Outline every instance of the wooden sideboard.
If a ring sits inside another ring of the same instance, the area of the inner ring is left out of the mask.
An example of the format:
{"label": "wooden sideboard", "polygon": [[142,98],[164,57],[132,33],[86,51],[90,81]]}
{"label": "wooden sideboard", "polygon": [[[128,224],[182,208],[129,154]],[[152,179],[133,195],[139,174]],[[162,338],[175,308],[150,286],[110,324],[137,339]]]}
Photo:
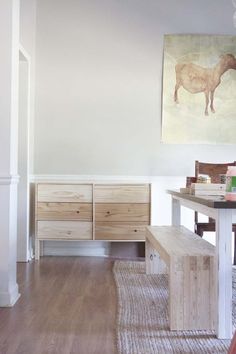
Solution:
{"label": "wooden sideboard", "polygon": [[40,256],[40,242],[46,240],[78,240],[121,241],[145,241],[145,227],[150,224],[150,215],[151,201],[150,184],[86,184],[36,183],[35,212],[35,256],[38,260]]}

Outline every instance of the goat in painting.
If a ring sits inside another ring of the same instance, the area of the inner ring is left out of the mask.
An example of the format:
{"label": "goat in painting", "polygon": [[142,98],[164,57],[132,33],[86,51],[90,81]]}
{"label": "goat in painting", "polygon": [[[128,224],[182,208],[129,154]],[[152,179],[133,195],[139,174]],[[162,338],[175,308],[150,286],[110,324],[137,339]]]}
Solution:
{"label": "goat in painting", "polygon": [[221,81],[221,77],[227,70],[232,69],[236,70],[236,58],[231,54],[225,54],[220,57],[220,61],[212,68],[205,68],[195,64],[191,63],[180,63],[176,64],[175,68],[176,74],[176,82],[174,96],[174,101],[179,104],[178,97],[178,90],[182,85],[189,93],[198,93],[203,92],[205,95],[206,104],[205,105],[205,115],[208,115],[209,96],[210,98],[210,106],[212,113],[215,113],[214,105],[213,105],[215,89],[218,87]]}

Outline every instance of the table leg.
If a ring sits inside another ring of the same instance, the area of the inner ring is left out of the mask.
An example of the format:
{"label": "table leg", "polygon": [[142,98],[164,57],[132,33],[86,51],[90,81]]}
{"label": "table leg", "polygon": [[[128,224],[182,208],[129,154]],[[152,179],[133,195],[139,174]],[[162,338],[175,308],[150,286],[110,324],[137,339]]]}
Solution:
{"label": "table leg", "polygon": [[217,301],[218,317],[216,321],[216,327],[217,337],[223,339],[231,339],[232,335],[232,249],[232,209],[218,209],[218,215],[216,219],[216,274],[217,278],[218,278],[216,282],[217,286],[216,293],[218,298]]}
{"label": "table leg", "polygon": [[172,225],[175,226],[179,226],[181,223],[181,208],[180,201],[172,197]]}

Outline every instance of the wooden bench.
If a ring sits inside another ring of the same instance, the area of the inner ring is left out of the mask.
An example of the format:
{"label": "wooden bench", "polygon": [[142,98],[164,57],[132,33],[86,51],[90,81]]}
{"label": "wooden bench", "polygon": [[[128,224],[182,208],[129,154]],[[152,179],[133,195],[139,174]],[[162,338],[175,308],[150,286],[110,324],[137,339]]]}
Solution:
{"label": "wooden bench", "polygon": [[214,330],[216,321],[216,298],[215,275],[215,247],[192,232],[182,226],[151,226],[146,228],[146,274],[157,274],[168,273],[169,285],[169,308],[170,330]]}

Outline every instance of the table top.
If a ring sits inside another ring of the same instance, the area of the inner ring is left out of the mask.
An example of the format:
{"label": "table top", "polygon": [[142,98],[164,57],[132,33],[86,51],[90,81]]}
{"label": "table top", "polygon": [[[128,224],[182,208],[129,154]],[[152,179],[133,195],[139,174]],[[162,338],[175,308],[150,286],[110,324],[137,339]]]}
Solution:
{"label": "table top", "polygon": [[236,209],[236,201],[229,201],[225,200],[225,198],[221,196],[197,196],[186,193],[183,193],[177,190],[167,190],[167,193],[173,196],[174,197],[175,196],[179,198],[192,201],[212,208],[219,209]]}

